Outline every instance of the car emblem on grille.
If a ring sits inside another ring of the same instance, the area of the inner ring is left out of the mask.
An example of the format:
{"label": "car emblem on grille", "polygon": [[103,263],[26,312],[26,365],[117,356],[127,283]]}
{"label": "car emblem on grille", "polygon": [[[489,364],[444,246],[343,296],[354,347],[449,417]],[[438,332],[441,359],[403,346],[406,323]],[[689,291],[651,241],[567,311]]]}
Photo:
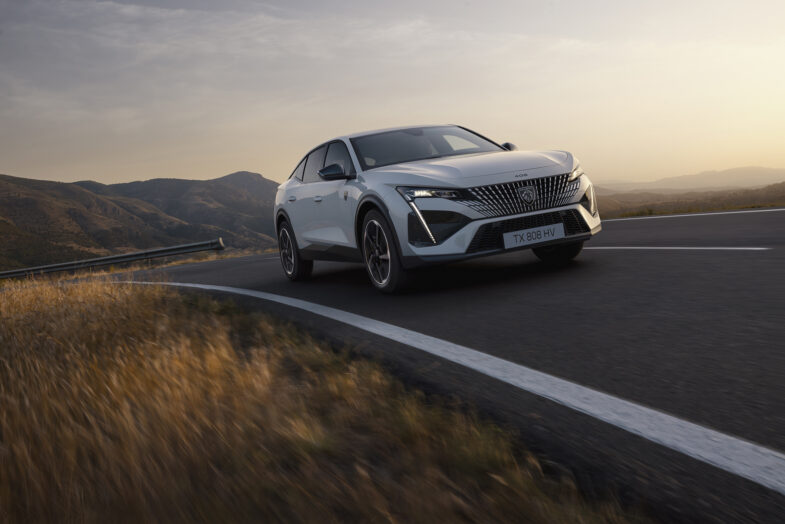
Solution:
{"label": "car emblem on grille", "polygon": [[537,193],[535,187],[531,186],[524,186],[519,188],[518,189],[518,194],[521,199],[524,203],[528,204],[532,204],[537,197]]}

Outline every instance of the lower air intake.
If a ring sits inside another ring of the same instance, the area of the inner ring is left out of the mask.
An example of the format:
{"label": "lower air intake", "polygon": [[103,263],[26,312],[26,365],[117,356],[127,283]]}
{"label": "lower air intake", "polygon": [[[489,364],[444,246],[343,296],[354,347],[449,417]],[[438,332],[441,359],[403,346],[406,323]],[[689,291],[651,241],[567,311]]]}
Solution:
{"label": "lower air intake", "polygon": [[509,232],[561,223],[564,224],[565,234],[567,236],[589,233],[590,229],[577,210],[566,210],[516,218],[487,224],[480,227],[474,236],[466,252],[473,253],[496,250],[504,248],[503,234]]}

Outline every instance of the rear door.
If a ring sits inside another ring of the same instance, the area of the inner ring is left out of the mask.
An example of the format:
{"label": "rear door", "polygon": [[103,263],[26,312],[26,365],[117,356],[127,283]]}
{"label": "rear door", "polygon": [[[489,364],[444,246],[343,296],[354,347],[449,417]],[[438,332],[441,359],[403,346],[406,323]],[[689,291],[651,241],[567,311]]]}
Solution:
{"label": "rear door", "polygon": [[315,185],[315,181],[320,180],[318,172],[323,166],[327,145],[317,148],[307,155],[299,184],[290,190],[286,206],[300,248],[304,248],[315,241],[313,230],[319,227],[319,219],[314,200],[318,193],[318,189]]}

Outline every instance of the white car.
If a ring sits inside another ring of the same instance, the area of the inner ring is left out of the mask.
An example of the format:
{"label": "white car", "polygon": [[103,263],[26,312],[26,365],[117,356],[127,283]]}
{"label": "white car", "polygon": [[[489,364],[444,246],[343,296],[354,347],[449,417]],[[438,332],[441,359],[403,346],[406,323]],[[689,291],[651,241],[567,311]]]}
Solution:
{"label": "white car", "polygon": [[363,261],[373,285],[384,292],[393,292],[404,284],[409,269],[428,264],[449,262],[529,247],[544,262],[564,264],[579,254],[584,242],[602,229],[593,186],[572,154],[562,151],[519,151],[510,143],[500,145],[466,128],[450,125],[399,128],[359,133],[340,137],[315,147],[301,160],[287,181],[277,188],[274,216],[283,270],[292,281],[309,278],[315,260]]}

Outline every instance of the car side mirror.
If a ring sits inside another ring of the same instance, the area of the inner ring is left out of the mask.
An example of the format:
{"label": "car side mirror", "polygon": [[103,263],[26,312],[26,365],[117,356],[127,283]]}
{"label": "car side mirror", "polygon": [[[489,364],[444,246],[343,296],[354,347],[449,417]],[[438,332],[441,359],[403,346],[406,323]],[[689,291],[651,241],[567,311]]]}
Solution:
{"label": "car side mirror", "polygon": [[327,166],[318,171],[319,176],[324,180],[329,181],[347,179],[352,178],[346,174],[343,168],[340,164],[335,163]]}
{"label": "car side mirror", "polygon": [[519,148],[513,144],[509,142],[506,142],[502,144],[501,147],[509,151],[515,151]]}

